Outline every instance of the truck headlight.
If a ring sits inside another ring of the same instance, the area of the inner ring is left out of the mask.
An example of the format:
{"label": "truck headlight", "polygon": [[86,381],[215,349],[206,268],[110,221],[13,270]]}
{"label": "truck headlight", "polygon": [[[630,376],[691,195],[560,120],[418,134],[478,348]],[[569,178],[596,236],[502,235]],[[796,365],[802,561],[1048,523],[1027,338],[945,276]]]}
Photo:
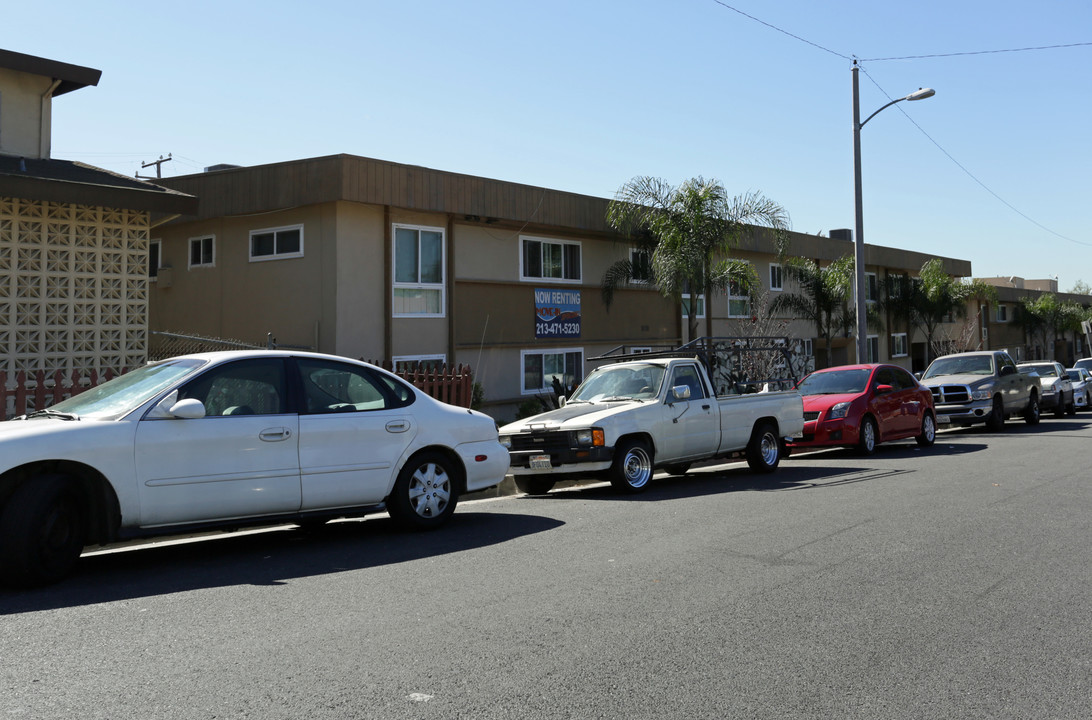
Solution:
{"label": "truck headlight", "polygon": [[603,446],[605,442],[604,430],[597,428],[590,428],[576,431],[575,436],[577,444],[581,446]]}
{"label": "truck headlight", "polygon": [[992,390],[989,389],[985,390],[977,390],[973,391],[971,395],[973,400],[978,400],[978,401],[991,399],[992,395]]}
{"label": "truck headlight", "polygon": [[828,416],[828,419],[836,419],[845,418],[847,415],[851,404],[849,401],[838,403],[832,407]]}
{"label": "truck headlight", "polygon": [[508,449],[511,449],[512,443],[511,436],[505,435],[499,435],[499,441],[501,445]]}

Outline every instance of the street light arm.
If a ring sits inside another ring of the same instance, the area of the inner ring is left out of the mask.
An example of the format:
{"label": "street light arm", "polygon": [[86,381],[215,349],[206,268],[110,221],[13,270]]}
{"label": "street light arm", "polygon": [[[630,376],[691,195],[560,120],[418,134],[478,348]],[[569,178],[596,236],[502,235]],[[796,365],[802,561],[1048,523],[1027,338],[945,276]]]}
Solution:
{"label": "street light arm", "polygon": [[863,128],[866,123],[882,111],[891,106],[908,98],[899,98],[884,105],[878,109],[870,115],[863,121],[859,124],[858,128]]}
{"label": "street light arm", "polygon": [[858,128],[862,128],[870,120],[883,110],[897,103],[905,100],[914,101],[928,98],[936,94],[932,88],[923,88],[904,97],[893,100],[879,108],[859,124]]}

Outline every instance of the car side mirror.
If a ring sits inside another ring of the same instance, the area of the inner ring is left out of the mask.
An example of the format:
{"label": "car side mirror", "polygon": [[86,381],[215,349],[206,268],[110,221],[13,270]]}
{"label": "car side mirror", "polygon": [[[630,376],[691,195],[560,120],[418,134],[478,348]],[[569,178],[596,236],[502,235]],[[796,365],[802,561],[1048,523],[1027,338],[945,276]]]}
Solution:
{"label": "car side mirror", "polygon": [[1013,374],[1017,372],[1016,368],[1012,366],[1006,365],[1001,368],[999,375],[1002,377]]}
{"label": "car side mirror", "polygon": [[881,384],[876,386],[875,393],[879,395],[892,393],[894,389],[892,385],[886,384]]}
{"label": "car side mirror", "polygon": [[673,387],[672,388],[671,393],[673,398],[680,401],[689,400],[691,396],[691,391],[689,385],[678,385]]}
{"label": "car side mirror", "polygon": [[168,411],[172,417],[182,419],[199,419],[205,417],[206,413],[206,409],[203,403],[199,400],[192,398],[188,398],[177,402],[170,407]]}
{"label": "car side mirror", "polygon": [[1061,376],[1062,381],[1063,380],[1071,380],[1071,376],[1067,373],[1063,373]]}

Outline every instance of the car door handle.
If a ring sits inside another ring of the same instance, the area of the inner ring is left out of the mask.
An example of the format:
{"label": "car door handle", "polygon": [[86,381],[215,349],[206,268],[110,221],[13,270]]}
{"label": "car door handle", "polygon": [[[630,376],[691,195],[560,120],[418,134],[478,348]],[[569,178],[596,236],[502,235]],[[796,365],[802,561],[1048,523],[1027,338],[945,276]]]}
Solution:
{"label": "car door handle", "polygon": [[278,428],[271,428],[264,430],[259,433],[259,437],[262,441],[269,442],[278,442],[288,439],[291,435],[291,431],[289,428],[282,427]]}
{"label": "car door handle", "polygon": [[708,404],[703,404],[702,406],[703,410],[710,410],[711,406]]}
{"label": "car door handle", "polygon": [[411,425],[405,420],[393,420],[386,423],[385,427],[388,432],[395,433],[399,433],[407,431]]}

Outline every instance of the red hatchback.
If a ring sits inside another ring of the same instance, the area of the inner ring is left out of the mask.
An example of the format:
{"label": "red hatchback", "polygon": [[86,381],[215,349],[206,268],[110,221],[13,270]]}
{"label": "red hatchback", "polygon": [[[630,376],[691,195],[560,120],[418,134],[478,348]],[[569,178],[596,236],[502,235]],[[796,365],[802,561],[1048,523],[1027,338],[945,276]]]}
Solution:
{"label": "red hatchback", "polygon": [[796,387],[802,396],[805,423],[803,438],[791,442],[790,447],[844,446],[858,448],[863,454],[872,454],[879,443],[914,437],[921,446],[931,446],[935,440],[936,425],[932,393],[903,368],[885,363],[834,367],[816,371],[805,377]]}

